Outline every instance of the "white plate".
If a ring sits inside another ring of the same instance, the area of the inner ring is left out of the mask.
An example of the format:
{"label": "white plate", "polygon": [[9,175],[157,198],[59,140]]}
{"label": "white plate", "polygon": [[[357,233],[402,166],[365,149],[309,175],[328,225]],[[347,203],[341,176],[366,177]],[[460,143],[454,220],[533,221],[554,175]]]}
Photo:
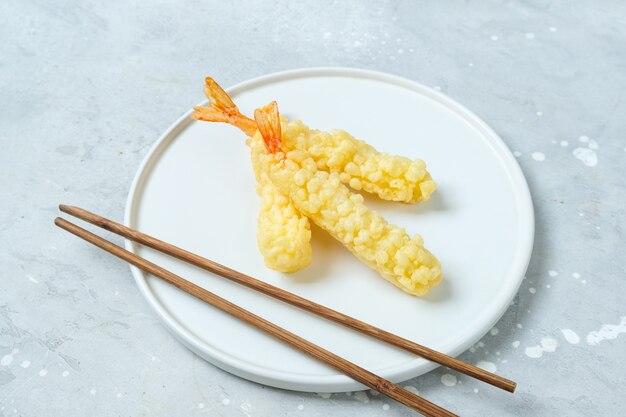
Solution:
{"label": "white plate", "polygon": [[[126,212],[126,224],[236,269],[400,335],[452,355],[458,355],[485,334],[504,313],[517,290],[529,263],[534,233],[533,210],[529,190],[517,162],[500,138],[478,117],[445,96],[422,85],[395,76],[363,70],[326,68],[291,71],[260,77],[228,89],[244,114],[252,114],[254,108],[276,99],[283,114],[319,129],[341,128],[386,152],[424,159],[439,188],[428,203],[414,205],[384,202],[368,197],[367,204],[412,234],[421,233],[427,246],[442,262],[445,280],[424,298],[410,297],[377,275],[321,230],[313,229],[314,260],[309,267],[292,276],[266,269],[257,248],[255,235],[258,203],[248,150],[242,133],[231,126],[192,121],[188,112],[159,139],[140,167],[130,191]],[[241,377],[272,386],[301,391],[336,392],[363,389],[359,383],[135,268],[131,269],[139,288],[169,330],[193,351],[210,362]],[[396,383],[432,370],[435,365],[417,357],[150,250],[127,243],[129,249],[238,304]]]}

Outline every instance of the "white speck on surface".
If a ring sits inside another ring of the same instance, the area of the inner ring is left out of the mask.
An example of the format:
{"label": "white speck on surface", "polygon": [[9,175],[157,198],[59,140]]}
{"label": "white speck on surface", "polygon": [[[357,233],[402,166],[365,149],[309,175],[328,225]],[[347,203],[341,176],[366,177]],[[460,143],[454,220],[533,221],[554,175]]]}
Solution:
{"label": "white speck on surface", "polygon": [[493,327],[490,331],[490,334],[493,335],[497,335],[499,333],[499,329],[497,327]]}
{"label": "white speck on surface", "polygon": [[329,399],[330,398],[332,394],[330,393],[318,393],[316,394],[322,398],[327,399]]}
{"label": "white speck on surface", "polygon": [[439,86],[434,86],[433,89],[437,91],[441,91],[441,87]]}
{"label": "white speck on surface", "polygon": [[588,148],[593,150],[597,150],[599,149],[599,145],[594,139],[590,140],[588,144],[587,143]]}
{"label": "white speck on surface", "polygon": [[11,354],[15,355],[19,353],[19,349],[15,348],[13,350],[12,348]]}
{"label": "white speck on surface", "polygon": [[540,162],[545,160],[545,154],[541,152],[533,152],[531,155],[534,160]]}
{"label": "white speck on surface", "polygon": [[325,32],[323,36],[324,39],[329,39],[332,35],[332,33],[330,32]]}
{"label": "white speck on surface", "polygon": [[550,284],[546,284],[546,288],[550,289],[551,288]]}
{"label": "white speck on surface", "polygon": [[581,280],[582,285],[583,284],[586,284],[588,282],[585,280]]}
{"label": "white speck on surface", "polygon": [[441,377],[441,383],[446,386],[451,387],[455,386],[457,383],[457,378],[455,375],[449,374],[443,374]]}
{"label": "white speck on surface", "polygon": [[520,341],[514,341],[513,340],[512,345],[514,348],[518,348],[520,344]]}
{"label": "white speck on surface", "polygon": [[43,377],[47,375],[48,372],[47,369],[41,369],[38,373],[38,375]]}
{"label": "white speck on surface", "polygon": [[485,361],[480,361],[475,365],[478,367],[492,373],[496,372],[497,368],[496,366],[493,362]]}
{"label": "white speck on surface", "polygon": [[224,406],[228,406],[230,403],[231,402],[229,398],[224,398],[222,399],[222,403]]}
{"label": "white speck on surface", "polygon": [[95,395],[96,393],[96,389],[92,388],[90,391],[91,396],[92,395]]}
{"label": "white speck on surface", "polygon": [[30,367],[31,363],[29,360],[25,360],[21,363],[21,367],[23,368],[27,368]]}
{"label": "white speck on surface", "polygon": [[581,217],[584,217],[584,213],[580,212],[577,214]]}
{"label": "white speck on surface", "polygon": [[375,396],[377,396],[381,394],[377,391],[372,389],[369,390],[370,394],[370,395]]}
{"label": "white speck on surface", "polygon": [[32,276],[31,275],[27,275],[28,278],[31,282],[36,284],[40,282]]}
{"label": "white speck on surface", "polygon": [[522,153],[518,151],[514,151],[513,153],[515,157],[519,157],[523,154]]}
{"label": "white speck on surface", "polygon": [[122,397],[122,393],[117,393],[116,396],[116,398],[121,398]]}
{"label": "white speck on surface", "polygon": [[586,143],[590,140],[588,136],[583,135],[579,137],[579,141],[582,143]]}
{"label": "white speck on surface", "polygon": [[386,403],[382,405],[382,408],[384,411],[388,411],[390,408],[389,404]]}
{"label": "white speck on surface", "polygon": [[541,116],[544,114],[540,111],[537,111],[536,114],[537,116]]}
{"label": "white speck on surface", "polygon": [[249,416],[249,412],[252,411],[252,406],[250,403],[246,402],[245,402],[240,405],[240,409],[248,416]]}
{"label": "white speck on surface", "polygon": [[543,354],[543,349],[538,344],[537,346],[527,347],[525,351],[526,355],[531,358],[538,358],[542,356]]}
{"label": "white speck on surface", "polygon": [[566,147],[569,146],[569,142],[564,140],[563,139],[560,143],[560,144],[562,147]]}
{"label": "white speck on surface", "polygon": [[198,404],[198,408],[201,409],[205,407],[205,404],[201,402],[201,403]]}
{"label": "white speck on surface", "polygon": [[478,347],[482,347],[481,348],[485,346],[484,342],[480,341],[477,343]]}
{"label": "white speck on surface", "polygon": [[493,41],[497,41],[498,40],[498,36],[494,35],[493,35],[489,38]]}
{"label": "white speck on surface", "polygon": [[297,407],[298,410],[304,410],[304,406],[303,404],[299,404]]}
{"label": "white speck on surface", "polygon": [[578,344],[580,341],[580,337],[573,330],[569,329],[561,329],[561,331],[563,335],[567,342],[571,344]]}
{"label": "white speck on surface", "polygon": [[557,28],[555,27],[550,27],[549,30],[551,32],[556,32],[557,30]]}
{"label": "white speck on surface", "polygon": [[4,366],[8,366],[13,362],[13,358],[14,359],[12,354],[6,354],[8,355],[4,355],[0,360],[0,365]]}
{"label": "white speck on surface", "polygon": [[556,144],[557,142],[554,140],[551,141],[552,144]]}
{"label": "white speck on surface", "polygon": [[578,279],[581,277],[580,273],[576,272],[575,271],[572,275],[573,278]]}
{"label": "white speck on surface", "polygon": [[473,67],[475,65],[471,62],[469,63],[468,64],[469,67]]}
{"label": "white speck on surface", "polygon": [[528,39],[533,39],[535,38],[535,34],[531,32],[529,32],[525,34],[525,37]]}
{"label": "white speck on surface", "polygon": [[526,348],[525,352],[528,357],[533,358],[538,358],[542,357],[543,353],[550,352],[554,352],[558,346],[558,343],[556,339],[550,337],[546,337],[541,339],[540,345],[532,346]]}
{"label": "white speck on surface", "polygon": [[598,162],[597,154],[593,149],[578,147],[573,150],[573,155],[587,166],[590,167],[595,167]]}
{"label": "white speck on surface", "polygon": [[548,273],[550,277],[556,277],[558,274],[558,272],[554,270],[550,270]]}
{"label": "white speck on surface", "polygon": [[357,391],[359,392],[355,392],[353,396],[357,400],[364,403],[368,403],[369,402],[369,398],[366,391]]}
{"label": "white speck on surface", "polygon": [[523,327],[521,323],[517,323],[516,326],[518,329],[522,329]]}
{"label": "white speck on surface", "polygon": [[477,388],[474,388],[473,391],[476,395],[479,391]]}
{"label": "white speck on surface", "polygon": [[63,371],[62,373],[62,377],[67,377],[69,375],[69,371],[65,370],[67,371]]}
{"label": "white speck on surface", "polygon": [[402,54],[404,53],[404,49],[400,48],[397,50],[398,54]]}
{"label": "white speck on surface", "polygon": [[470,352],[474,353],[476,352],[476,348],[475,347],[471,347],[469,348]]}
{"label": "white speck on surface", "polygon": [[626,333],[626,316],[623,316],[618,324],[615,325],[607,324],[602,325],[600,329],[596,331],[591,332],[587,335],[586,340],[588,344],[593,346],[597,345],[603,341],[616,339],[620,334]]}
{"label": "white speck on surface", "polygon": [[536,289],[532,287],[530,287],[528,291],[532,294],[535,294],[536,293]]}
{"label": "white speck on surface", "polygon": [[414,394],[419,395],[419,392],[417,388],[411,385],[407,385],[403,387],[408,391]]}

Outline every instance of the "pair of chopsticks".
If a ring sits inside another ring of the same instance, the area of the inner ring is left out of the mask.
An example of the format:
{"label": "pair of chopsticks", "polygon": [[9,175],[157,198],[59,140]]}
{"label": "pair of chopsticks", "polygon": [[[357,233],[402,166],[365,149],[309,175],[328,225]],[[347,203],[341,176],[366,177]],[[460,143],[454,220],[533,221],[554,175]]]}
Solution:
{"label": "pair of chopsticks", "polygon": [[[485,382],[509,392],[514,392],[517,383],[489,372],[361,321],[239,272],[225,266],[162,241],[141,232],[74,206],[59,205],[61,211],[121,236],[179,259],[240,284],[358,331]],[[310,342],[163,268],[64,219],[57,217],[54,224],[65,230],[192,295],[197,298],[257,328],[332,367],[364,385],[382,393],[426,416],[439,417],[456,415],[439,406]]]}

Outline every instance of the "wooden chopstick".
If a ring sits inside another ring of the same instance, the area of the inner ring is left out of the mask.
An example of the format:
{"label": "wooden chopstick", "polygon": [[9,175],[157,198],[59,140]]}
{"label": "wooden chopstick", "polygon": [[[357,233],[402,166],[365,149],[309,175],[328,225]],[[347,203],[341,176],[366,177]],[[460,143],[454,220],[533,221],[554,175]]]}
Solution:
{"label": "wooden chopstick", "polygon": [[167,270],[64,219],[56,217],[55,224],[59,227],[81,238],[145,271],[158,277],[197,298],[251,325],[332,367],[359,382],[429,417],[453,417],[457,415],[441,407],[377,375],[370,372],[347,360],[308,341],[246,310]]}
{"label": "wooden chopstick", "polygon": [[104,229],[172,256],[255,290],[343,325],[447,367],[480,380],[509,392],[514,392],[516,386],[515,382],[492,373],[432,349],[406,339],[314,302],[205,258],[108,219],[102,217],[78,207],[65,205],[60,205],[59,209],[63,212],[93,224]]}

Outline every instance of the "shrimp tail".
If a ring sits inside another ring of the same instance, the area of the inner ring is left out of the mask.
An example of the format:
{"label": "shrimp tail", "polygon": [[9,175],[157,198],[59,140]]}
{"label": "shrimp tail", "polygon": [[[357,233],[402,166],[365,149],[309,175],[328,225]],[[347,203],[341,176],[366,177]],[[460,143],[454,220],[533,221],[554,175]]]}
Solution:
{"label": "shrimp tail", "polygon": [[280,117],[276,101],[272,101],[269,105],[256,109],[254,114],[255,120],[264,142],[266,149],[269,154],[274,154],[282,151],[281,132],[281,128]]}
{"label": "shrimp tail", "polygon": [[239,109],[234,103],[231,98],[221,87],[217,82],[210,77],[205,77],[204,93],[209,100],[209,107],[195,106],[191,117],[197,120],[209,122],[221,122],[230,124],[242,130],[246,135],[251,136],[255,134],[257,130],[255,121],[240,113]]}

